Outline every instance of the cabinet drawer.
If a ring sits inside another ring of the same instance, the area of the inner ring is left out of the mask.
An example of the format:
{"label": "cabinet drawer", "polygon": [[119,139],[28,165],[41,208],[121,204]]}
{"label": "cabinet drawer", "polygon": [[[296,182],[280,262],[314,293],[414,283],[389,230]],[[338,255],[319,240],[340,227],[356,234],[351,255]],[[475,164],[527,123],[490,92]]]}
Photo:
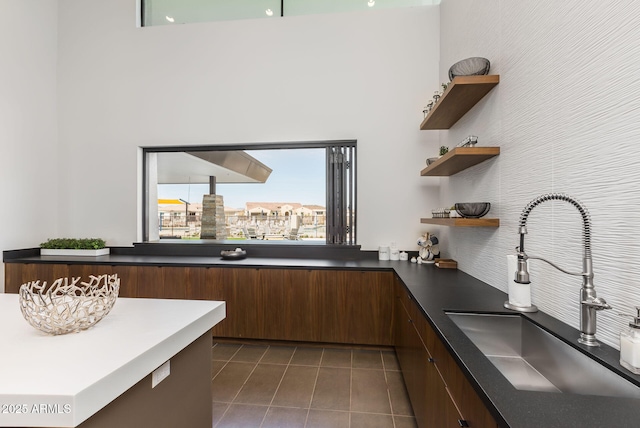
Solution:
{"label": "cabinet drawer", "polygon": [[476,427],[481,428],[488,427],[493,428],[497,427],[497,423],[487,409],[482,401],[453,358],[448,352],[442,343],[438,340],[434,352],[436,355],[436,364],[445,383],[449,393],[456,405],[463,418],[468,424],[469,427]]}

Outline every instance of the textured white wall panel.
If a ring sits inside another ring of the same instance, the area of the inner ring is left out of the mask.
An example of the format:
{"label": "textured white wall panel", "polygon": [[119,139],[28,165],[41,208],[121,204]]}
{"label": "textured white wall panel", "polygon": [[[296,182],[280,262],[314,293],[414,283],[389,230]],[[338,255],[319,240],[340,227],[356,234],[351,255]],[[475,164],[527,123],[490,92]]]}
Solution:
{"label": "textured white wall panel", "polygon": [[[441,144],[453,146],[469,134],[479,135],[480,145],[500,145],[502,154],[492,161],[441,181],[441,201],[453,202],[487,200],[493,204],[491,215],[502,219],[498,230],[473,229],[445,231],[446,241],[443,246],[459,263],[459,268],[506,292],[506,256],[518,245],[517,227],[520,211],[533,198],[548,192],[565,192],[582,201],[591,213],[593,225],[593,252],[596,290],[615,308],[598,314],[598,338],[615,347],[619,347],[618,334],[626,323],[617,312],[633,312],[633,305],[640,305],[640,247],[637,230],[640,219],[640,101],[640,2],[630,0],[614,1],[546,1],[536,2],[444,0],[441,5],[441,80],[445,80],[448,67],[460,59],[471,56],[486,56],[492,63],[491,73],[500,74],[501,83],[450,130],[440,132]],[[568,204],[554,201],[541,204],[532,213],[528,221],[527,252],[553,260],[570,271],[580,271],[582,252],[582,225],[578,211]],[[577,328],[579,324],[578,296],[581,280],[556,271],[544,263],[534,260],[530,262],[533,302],[543,310]]]}

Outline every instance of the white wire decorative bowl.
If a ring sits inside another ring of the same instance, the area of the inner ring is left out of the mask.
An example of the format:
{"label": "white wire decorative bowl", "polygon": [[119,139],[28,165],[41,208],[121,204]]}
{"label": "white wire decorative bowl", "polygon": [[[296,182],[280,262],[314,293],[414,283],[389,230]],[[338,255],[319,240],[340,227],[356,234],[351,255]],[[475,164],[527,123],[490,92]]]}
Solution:
{"label": "white wire decorative bowl", "polygon": [[110,275],[104,274],[99,276],[90,275],[89,282],[80,281],[82,277],[59,278],[50,285],[45,281],[32,281],[21,285],[19,292],[19,301],[22,314],[28,323],[35,328],[45,333],[53,335],[60,335],[83,330],[90,328],[104,318],[110,311],[114,305],[119,294],[120,280],[117,274]]}

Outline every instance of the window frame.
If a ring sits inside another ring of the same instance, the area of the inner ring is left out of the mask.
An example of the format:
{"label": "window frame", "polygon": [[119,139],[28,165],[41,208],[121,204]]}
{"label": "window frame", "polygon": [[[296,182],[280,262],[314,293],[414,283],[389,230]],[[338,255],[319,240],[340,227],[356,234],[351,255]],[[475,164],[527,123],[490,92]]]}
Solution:
{"label": "window frame", "polygon": [[[325,149],[326,167],[326,195],[327,221],[325,245],[357,245],[357,187],[356,183],[357,169],[357,140],[325,140],[325,141],[253,143],[165,146],[142,146],[142,242],[149,242],[150,231],[149,218],[149,188],[147,154],[156,153],[207,151],[262,150],[311,149],[318,148]],[[329,149],[339,149],[344,155],[344,162],[341,167],[339,176],[340,182],[337,187],[335,180],[336,175],[330,171],[330,163]],[[207,239],[202,241],[213,243],[225,241]],[[341,198],[336,197],[336,187]],[[329,216],[329,209],[334,210],[333,214]]]}

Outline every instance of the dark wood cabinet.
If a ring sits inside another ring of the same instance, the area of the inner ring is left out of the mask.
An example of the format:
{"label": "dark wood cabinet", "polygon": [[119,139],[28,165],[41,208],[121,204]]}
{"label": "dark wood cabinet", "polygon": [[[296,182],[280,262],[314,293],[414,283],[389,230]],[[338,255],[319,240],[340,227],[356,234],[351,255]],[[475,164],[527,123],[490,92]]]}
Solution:
{"label": "dark wood cabinet", "polygon": [[128,266],[6,263],[5,268],[5,292],[17,292],[21,283],[38,279],[49,282],[61,277],[74,276],[88,277],[93,274],[118,273],[121,281],[120,297],[199,299],[226,301],[227,318],[213,328],[213,334],[218,337],[355,344],[392,346],[393,342],[392,320],[393,308],[393,275],[390,271],[324,270],[162,266]]}
{"label": "dark wood cabinet", "polygon": [[463,426],[483,428],[496,428],[497,424],[473,389],[428,322],[411,298],[400,281],[396,279],[395,342],[396,351],[417,422],[419,427],[458,427]]}

